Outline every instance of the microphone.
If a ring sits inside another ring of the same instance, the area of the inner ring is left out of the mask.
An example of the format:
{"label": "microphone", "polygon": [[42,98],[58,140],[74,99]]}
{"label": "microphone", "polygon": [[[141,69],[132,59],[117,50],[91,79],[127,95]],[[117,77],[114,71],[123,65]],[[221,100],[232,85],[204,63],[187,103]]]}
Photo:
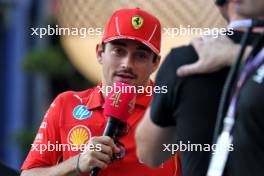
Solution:
{"label": "microphone", "polygon": [[[111,89],[110,93],[108,93],[105,100],[104,109],[104,115],[109,118],[108,119],[106,126],[104,130],[103,136],[108,136],[112,138],[114,138],[116,133],[117,133],[119,124],[122,123],[126,122],[129,116],[132,112],[133,111],[136,99],[136,94],[135,87],[124,83],[118,82],[114,84],[113,89]],[[97,176],[97,175],[100,170],[100,168],[94,168],[91,172],[91,176]]]}

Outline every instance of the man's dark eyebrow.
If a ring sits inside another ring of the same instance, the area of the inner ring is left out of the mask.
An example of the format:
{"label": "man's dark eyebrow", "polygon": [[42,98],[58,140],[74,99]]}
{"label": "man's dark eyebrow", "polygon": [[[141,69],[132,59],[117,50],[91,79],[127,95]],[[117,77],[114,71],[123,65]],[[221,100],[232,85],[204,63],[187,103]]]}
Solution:
{"label": "man's dark eyebrow", "polygon": [[152,53],[152,50],[146,46],[142,44],[138,46],[137,49],[142,50],[143,50],[150,53],[151,51]]}
{"label": "man's dark eyebrow", "polygon": [[[141,50],[143,50],[150,53],[152,52],[152,50],[143,44],[139,44],[141,45],[138,45],[136,49]],[[113,45],[117,45],[120,46],[127,47],[127,44],[121,41],[115,40],[117,41],[113,41],[109,42]]]}
{"label": "man's dark eyebrow", "polygon": [[121,42],[123,41],[111,41],[110,43],[113,45],[117,45],[126,47],[127,45],[128,44]]}

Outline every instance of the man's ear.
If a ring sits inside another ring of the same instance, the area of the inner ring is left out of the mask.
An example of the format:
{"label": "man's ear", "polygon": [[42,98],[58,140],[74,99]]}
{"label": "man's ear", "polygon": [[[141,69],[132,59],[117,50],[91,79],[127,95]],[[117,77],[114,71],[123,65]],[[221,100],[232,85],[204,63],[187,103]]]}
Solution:
{"label": "man's ear", "polygon": [[96,56],[99,63],[102,64],[102,55],[104,51],[103,48],[102,43],[98,44],[96,46]]}
{"label": "man's ear", "polygon": [[153,62],[154,65],[152,73],[156,71],[159,66],[161,58],[161,56],[159,55],[157,56],[155,57],[157,57],[155,61],[156,62]]}

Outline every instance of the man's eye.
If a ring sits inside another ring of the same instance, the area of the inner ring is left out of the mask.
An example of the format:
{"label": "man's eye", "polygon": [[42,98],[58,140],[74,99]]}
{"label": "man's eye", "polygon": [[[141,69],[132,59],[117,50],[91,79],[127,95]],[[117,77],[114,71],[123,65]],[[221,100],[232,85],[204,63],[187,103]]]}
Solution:
{"label": "man's eye", "polygon": [[144,52],[138,52],[137,54],[136,52],[136,57],[142,59],[146,59],[148,57],[146,53]]}
{"label": "man's eye", "polygon": [[121,48],[114,48],[113,51],[114,54],[117,55],[122,55],[124,52],[125,51]]}

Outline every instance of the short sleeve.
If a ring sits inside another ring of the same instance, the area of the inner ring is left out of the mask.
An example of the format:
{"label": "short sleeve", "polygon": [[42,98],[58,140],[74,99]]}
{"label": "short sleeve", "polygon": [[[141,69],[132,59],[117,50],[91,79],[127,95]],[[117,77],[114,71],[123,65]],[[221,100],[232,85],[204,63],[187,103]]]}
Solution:
{"label": "short sleeve", "polygon": [[49,166],[56,165],[62,154],[60,151],[56,151],[56,150],[57,149],[53,147],[57,144],[55,143],[60,143],[60,132],[59,128],[61,112],[62,104],[62,96],[58,96],[53,102],[46,113],[40,126],[37,134],[31,147],[30,151],[27,157],[22,166],[21,170],[25,170],[38,167],[45,167]]}
{"label": "short sleeve", "polygon": [[172,100],[176,99],[175,84],[177,82],[176,78],[175,65],[173,65],[173,54],[174,53],[170,52],[164,61],[158,72],[155,83],[155,88],[156,86],[166,91],[156,93],[155,91],[153,100],[151,104],[151,118],[154,123],[160,126],[167,126],[174,125],[175,123],[174,118],[173,120],[172,115],[174,110],[174,106],[173,108],[175,102]]}
{"label": "short sleeve", "polygon": [[155,86],[157,86],[167,90],[165,93],[154,93],[154,97],[151,106],[151,113],[150,111],[152,121],[156,124],[163,127],[176,125],[178,115],[181,110],[181,106],[184,101],[182,94],[189,90],[185,90],[183,89],[185,82],[186,78],[177,76],[176,71],[179,67],[183,65],[192,63],[198,59],[198,55],[192,45],[184,46],[172,49],[165,59],[158,72],[156,79]]}

